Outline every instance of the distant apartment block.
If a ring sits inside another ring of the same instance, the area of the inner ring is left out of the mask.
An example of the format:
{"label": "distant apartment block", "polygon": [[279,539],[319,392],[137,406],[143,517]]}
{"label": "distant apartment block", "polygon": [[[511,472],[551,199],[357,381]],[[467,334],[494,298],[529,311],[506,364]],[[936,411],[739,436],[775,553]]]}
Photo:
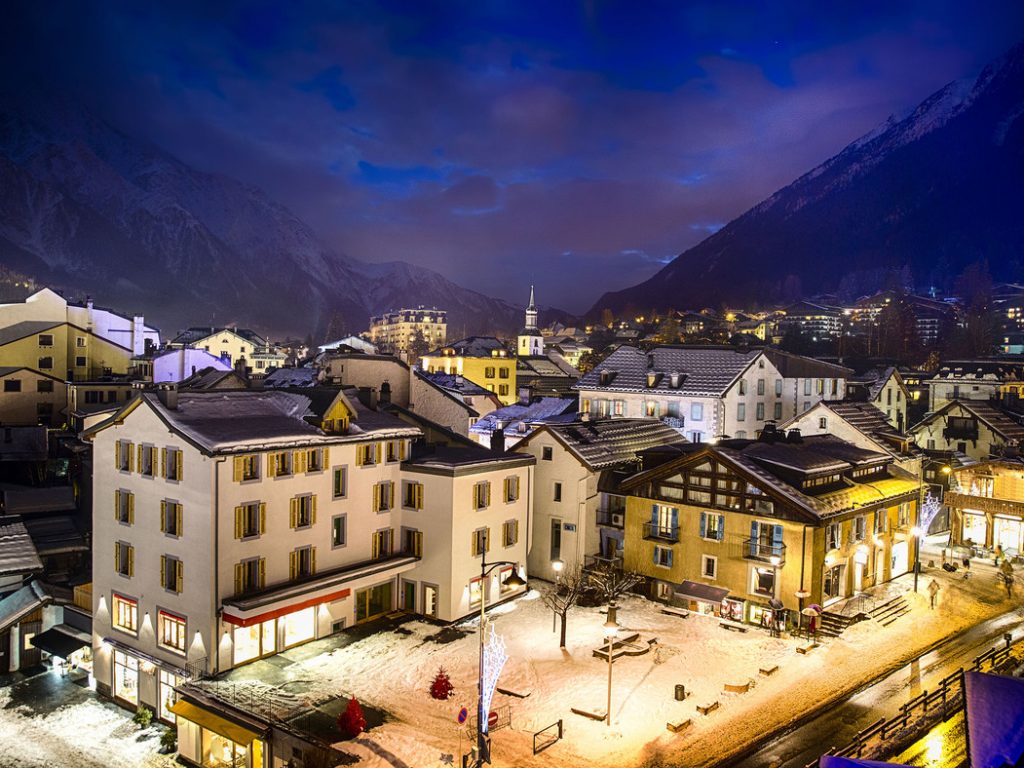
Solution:
{"label": "distant apartment block", "polygon": [[406,308],[371,317],[370,330],[370,341],[379,348],[395,352],[409,352],[417,334],[421,334],[428,348],[445,346],[447,335],[446,311],[434,308],[419,307],[414,309]]}

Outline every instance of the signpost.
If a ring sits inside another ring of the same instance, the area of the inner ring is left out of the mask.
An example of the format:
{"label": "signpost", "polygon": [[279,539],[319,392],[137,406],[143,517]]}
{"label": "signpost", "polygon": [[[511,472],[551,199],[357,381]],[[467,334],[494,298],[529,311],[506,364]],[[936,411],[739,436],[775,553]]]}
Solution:
{"label": "signpost", "polygon": [[461,744],[462,730],[463,730],[461,726],[468,720],[468,710],[464,705],[459,711],[457,717],[457,721],[460,727],[458,728],[459,740],[458,747],[459,763],[460,767],[464,764]]}
{"label": "signpost", "polygon": [[488,716],[488,725],[490,729],[497,725],[498,721],[498,714],[495,710],[491,710]]}

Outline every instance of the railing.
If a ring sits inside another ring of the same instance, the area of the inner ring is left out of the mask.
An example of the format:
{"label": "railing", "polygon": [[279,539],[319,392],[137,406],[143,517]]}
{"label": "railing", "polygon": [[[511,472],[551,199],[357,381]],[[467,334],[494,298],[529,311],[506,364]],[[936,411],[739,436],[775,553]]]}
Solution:
{"label": "railing", "polygon": [[583,572],[593,571],[622,570],[623,566],[623,558],[619,556],[587,555],[584,559]]}
{"label": "railing", "polygon": [[563,738],[563,722],[560,718],[557,722],[538,731],[533,734],[533,754],[535,755],[551,746]]}
{"label": "railing", "polygon": [[77,607],[91,615],[92,611],[92,582],[75,586],[73,592],[73,604]]}
{"label": "railing", "polygon": [[1017,516],[1024,516],[1024,503],[1018,501],[968,494],[959,492],[947,491],[944,500],[950,507],[975,509],[980,511],[1001,514],[1011,514]]}
{"label": "railing", "polygon": [[203,657],[185,662],[185,668],[188,678],[192,680],[200,680],[208,677],[208,657]]}
{"label": "railing", "polygon": [[757,560],[781,566],[785,562],[786,552],[786,544],[775,544],[757,539],[749,538],[744,540],[742,549],[744,558]]}
{"label": "railing", "polygon": [[678,525],[666,525],[648,522],[644,523],[643,530],[644,539],[666,541],[674,543],[679,542],[679,530]]}

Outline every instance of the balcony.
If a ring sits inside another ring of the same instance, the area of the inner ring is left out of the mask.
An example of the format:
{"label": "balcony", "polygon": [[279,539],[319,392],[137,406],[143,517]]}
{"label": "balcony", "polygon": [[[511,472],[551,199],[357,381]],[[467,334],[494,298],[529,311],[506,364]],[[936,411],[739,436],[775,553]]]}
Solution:
{"label": "balcony", "polygon": [[973,421],[963,424],[955,424],[951,420],[943,430],[943,437],[947,440],[967,440],[978,441],[979,433],[977,422]]}
{"label": "balcony", "polygon": [[600,526],[622,529],[624,526],[625,508],[619,508],[617,509],[597,509],[597,525]]}
{"label": "balcony", "polygon": [[945,503],[951,508],[962,509],[970,509],[997,514],[1024,518],[1024,502],[982,496],[959,492],[947,491],[944,498]]}
{"label": "balcony", "polygon": [[679,542],[679,530],[678,525],[666,525],[648,522],[644,523],[643,530],[644,539],[649,540],[663,541],[673,543]]}
{"label": "balcony", "polygon": [[[781,566],[785,562],[786,554],[786,544],[773,544],[769,542],[758,539],[744,539],[742,552],[745,559],[749,559]],[[778,563],[772,563],[773,558],[778,558]]]}
{"label": "balcony", "polygon": [[623,559],[621,555],[610,556],[598,555],[587,555],[584,559],[584,564],[582,569],[585,574],[594,573],[605,573],[609,571],[623,571]]}

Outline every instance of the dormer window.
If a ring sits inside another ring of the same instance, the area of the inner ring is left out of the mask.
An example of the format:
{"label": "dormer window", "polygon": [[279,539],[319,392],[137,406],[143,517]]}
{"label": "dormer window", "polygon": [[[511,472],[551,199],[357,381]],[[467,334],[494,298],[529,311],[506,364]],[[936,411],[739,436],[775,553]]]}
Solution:
{"label": "dormer window", "polygon": [[654,388],[658,385],[660,378],[660,374],[655,372],[648,372],[646,377],[647,383],[647,388]]}
{"label": "dormer window", "polygon": [[683,375],[677,372],[675,372],[670,375],[670,381],[672,389],[678,389],[681,385],[684,379]]}
{"label": "dormer window", "polygon": [[616,376],[616,372],[611,370],[602,370],[599,376],[600,384],[604,386],[610,385]]}

